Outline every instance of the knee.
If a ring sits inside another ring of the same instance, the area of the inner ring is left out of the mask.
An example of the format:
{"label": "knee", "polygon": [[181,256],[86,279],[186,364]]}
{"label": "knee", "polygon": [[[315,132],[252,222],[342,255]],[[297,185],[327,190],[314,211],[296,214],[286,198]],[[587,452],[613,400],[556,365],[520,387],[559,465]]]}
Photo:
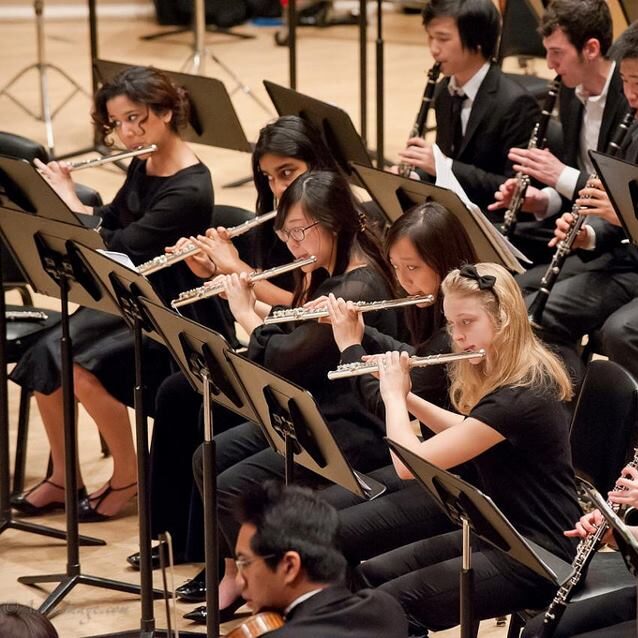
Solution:
{"label": "knee", "polygon": [[626,355],[631,353],[627,351],[629,343],[628,335],[634,331],[630,317],[622,313],[614,313],[606,320],[601,329],[603,353],[613,359],[616,358],[624,359]]}
{"label": "knee", "polygon": [[77,397],[81,399],[93,395],[97,392],[104,391],[104,388],[98,379],[92,373],[78,365],[74,364],[73,369],[74,387],[74,391]]}

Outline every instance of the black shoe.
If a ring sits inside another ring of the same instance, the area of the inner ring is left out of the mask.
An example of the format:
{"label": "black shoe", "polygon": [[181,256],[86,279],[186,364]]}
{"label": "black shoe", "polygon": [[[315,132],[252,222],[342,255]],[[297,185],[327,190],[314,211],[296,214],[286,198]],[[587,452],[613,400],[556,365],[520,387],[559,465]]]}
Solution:
{"label": "black shoe", "polygon": [[[10,501],[11,507],[25,516],[39,516],[60,509],[64,510],[66,504],[62,501],[52,501],[41,506],[37,506],[28,501],[27,498],[34,490],[44,483],[48,483],[59,489],[64,490],[64,486],[60,486],[47,479],[45,479],[26,492],[17,496],[11,497]],[[86,489],[83,487],[78,490],[78,500],[81,508],[83,503],[87,497]]]}
{"label": "black shoe", "polygon": [[[160,546],[158,545],[151,548],[151,568],[154,570],[160,568]],[[127,557],[126,560],[133,568],[139,571],[140,569],[140,552],[135,552]]]}
{"label": "black shoe", "polygon": [[176,588],[175,592],[177,598],[185,602],[190,602],[194,603],[198,602],[202,602],[206,600],[206,574],[205,570],[201,570],[197,575],[183,584]]}
{"label": "black shoe", "polygon": [[[220,624],[228,622],[234,618],[236,614],[236,612],[245,602],[240,595],[231,605],[221,610],[220,609],[219,620]],[[202,605],[187,613],[183,617],[196,623],[205,625],[207,620],[207,609],[205,605]]]}
{"label": "black shoe", "polygon": [[[91,498],[87,498],[86,502],[82,502],[79,511],[79,522],[102,522],[110,520],[119,515],[119,512],[112,515],[107,515],[98,511],[98,508],[111,493],[126,490],[137,485],[137,482],[118,488],[113,488],[109,480],[105,490],[97,497]],[[129,500],[137,496],[137,492],[131,496]],[[91,505],[91,500],[95,501],[95,505]]]}

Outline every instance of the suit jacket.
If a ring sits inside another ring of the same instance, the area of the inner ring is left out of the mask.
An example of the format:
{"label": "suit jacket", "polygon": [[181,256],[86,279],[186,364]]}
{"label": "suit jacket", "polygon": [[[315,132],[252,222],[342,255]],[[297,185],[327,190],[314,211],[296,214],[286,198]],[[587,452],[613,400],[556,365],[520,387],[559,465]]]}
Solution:
{"label": "suit jacket", "polygon": [[342,585],[334,585],[323,590],[295,607],[289,614],[283,627],[263,635],[272,638],[408,638],[408,623],[400,604],[388,594],[379,590],[363,590],[354,595]]}
{"label": "suit jacket", "polygon": [[[507,156],[510,147],[527,147],[534,125],[541,114],[537,102],[522,86],[505,76],[497,65],[492,64],[477,93],[459,151],[453,162],[453,172],[471,200],[484,210],[494,201],[494,193],[506,178],[515,175]],[[453,133],[453,126],[450,118],[452,103],[448,88],[450,78],[445,78],[437,88],[434,105],[437,124],[436,140],[442,151],[449,156]]]}
{"label": "suit jacket", "polygon": [[[583,103],[576,97],[575,90],[562,86],[559,95],[559,115],[563,131],[563,147],[562,160],[567,166],[578,167],[577,159],[580,146],[580,134],[583,122]],[[629,106],[624,95],[618,65],[617,65],[611,78],[599,133],[598,142],[596,150],[606,152],[608,144],[613,138],[620,122],[629,109]],[[581,172],[577,184],[576,193],[585,186],[588,176],[585,172]]]}

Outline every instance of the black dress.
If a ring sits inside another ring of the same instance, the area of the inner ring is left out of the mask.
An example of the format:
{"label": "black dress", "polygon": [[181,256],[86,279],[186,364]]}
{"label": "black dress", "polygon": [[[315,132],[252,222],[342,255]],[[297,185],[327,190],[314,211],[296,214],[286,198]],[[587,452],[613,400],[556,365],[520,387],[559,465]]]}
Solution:
{"label": "black dress", "polygon": [[[134,159],[128,170],[126,180],[111,204],[96,208],[94,212],[103,218],[101,233],[108,250],[126,253],[134,263],[140,264],[162,253],[165,246],[173,244],[181,237],[203,232],[210,222],[213,205],[213,189],[209,170],[201,163],[186,168],[169,177],[146,175],[146,160]],[[81,307],[70,319],[74,361],[97,376],[106,389],[118,399],[127,403],[131,401],[134,376],[132,335],[120,317]],[[49,394],[60,386],[60,347],[61,325],[54,327],[28,350],[10,374],[13,381],[33,391]],[[182,263],[151,276],[151,280],[161,297],[169,301],[180,292],[200,283]],[[162,347],[149,341],[145,351],[145,368],[153,379],[159,380],[169,372],[169,358]],[[226,331],[226,319],[221,306],[214,302],[196,309],[197,313],[212,313],[218,326]]]}

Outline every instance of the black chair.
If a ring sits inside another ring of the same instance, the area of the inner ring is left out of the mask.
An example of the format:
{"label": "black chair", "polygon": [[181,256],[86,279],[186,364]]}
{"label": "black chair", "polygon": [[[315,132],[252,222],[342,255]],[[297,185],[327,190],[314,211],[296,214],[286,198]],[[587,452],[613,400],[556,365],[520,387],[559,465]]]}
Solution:
{"label": "black chair", "polygon": [[[632,449],[636,439],[638,416],[638,382],[621,366],[609,360],[596,360],[589,364],[578,398],[571,424],[570,438],[574,468],[577,475],[594,485],[603,496],[613,487],[624,465],[633,456]],[[574,595],[571,601],[586,601],[618,589],[636,587],[619,554],[597,554],[590,566],[582,587]],[[512,615],[507,633],[508,638],[517,638],[526,622],[538,612],[520,612]]]}
{"label": "black chair", "polygon": [[548,81],[526,72],[530,61],[535,58],[545,59],[545,52],[540,34],[538,33],[539,17],[534,9],[527,0],[507,0],[502,19],[502,29],[497,56],[497,61],[501,66],[504,59],[511,56],[516,56],[524,73],[506,73],[505,75],[519,83],[535,97],[540,103],[547,93]]}
{"label": "black chair", "polygon": [[[0,254],[2,261],[3,291],[16,290],[20,295],[23,306],[9,306],[7,311],[17,311],[44,312],[48,319],[40,320],[18,320],[8,322],[7,333],[7,363],[16,363],[32,344],[48,329],[59,322],[60,313],[52,310],[33,307],[33,300],[23,273],[3,243],[0,247]],[[31,392],[23,388],[20,393],[16,449],[12,495],[20,494],[24,488],[29,413]],[[25,159],[31,162],[36,158],[45,163],[49,161],[49,156],[46,150],[41,144],[19,135],[0,131],[0,154]],[[76,192],[83,203],[90,206],[102,206],[102,200],[98,192],[88,187],[77,185]],[[102,452],[106,457],[109,453],[105,443],[102,439]]]}

